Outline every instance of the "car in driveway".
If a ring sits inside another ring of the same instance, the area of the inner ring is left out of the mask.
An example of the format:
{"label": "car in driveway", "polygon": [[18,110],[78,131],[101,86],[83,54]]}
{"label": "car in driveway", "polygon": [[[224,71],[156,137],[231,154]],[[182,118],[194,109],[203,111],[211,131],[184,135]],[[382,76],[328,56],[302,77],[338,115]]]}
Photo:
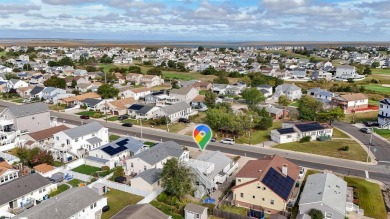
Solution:
{"label": "car in driveway", "polygon": [[231,144],[232,146],[235,142],[234,139],[229,138],[225,138],[221,140],[220,143],[227,144]]}
{"label": "car in driveway", "polygon": [[118,120],[121,121],[125,120],[129,118],[130,117],[126,115],[122,115],[118,117]]}
{"label": "car in driveway", "polygon": [[123,123],[122,126],[127,127],[132,127],[134,125],[130,123]]}
{"label": "car in driveway", "polygon": [[179,118],[178,122],[185,123],[190,123],[190,120],[186,118]]}
{"label": "car in driveway", "polygon": [[363,121],[363,124],[368,127],[379,126],[379,123],[376,121]]}
{"label": "car in driveway", "polygon": [[90,119],[90,116],[86,115],[82,115],[81,114],[80,119]]}
{"label": "car in driveway", "polygon": [[366,133],[367,134],[371,134],[372,132],[372,128],[361,128],[360,131]]}

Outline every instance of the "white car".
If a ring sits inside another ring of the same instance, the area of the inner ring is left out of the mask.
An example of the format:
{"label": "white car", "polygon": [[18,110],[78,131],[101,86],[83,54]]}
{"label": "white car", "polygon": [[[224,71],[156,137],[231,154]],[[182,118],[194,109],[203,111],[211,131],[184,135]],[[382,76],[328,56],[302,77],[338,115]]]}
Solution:
{"label": "white car", "polygon": [[221,140],[220,143],[227,144],[231,144],[232,146],[235,142],[234,139],[229,138],[225,138]]}

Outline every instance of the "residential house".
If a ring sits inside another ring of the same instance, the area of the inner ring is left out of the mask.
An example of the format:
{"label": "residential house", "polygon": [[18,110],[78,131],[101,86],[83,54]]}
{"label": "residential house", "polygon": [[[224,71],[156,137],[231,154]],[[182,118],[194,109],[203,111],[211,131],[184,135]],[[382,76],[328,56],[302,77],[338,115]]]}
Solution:
{"label": "residential house", "polygon": [[89,91],[92,91],[92,87],[95,86],[91,83],[78,83],[75,88],[77,89],[75,90],[81,91],[79,92],[85,93]]}
{"label": "residential house", "polygon": [[59,132],[54,134],[54,144],[53,153],[55,158],[61,160],[62,162],[66,162],[75,157],[81,157],[89,151],[99,147],[109,142],[108,132],[108,128],[103,127],[102,125],[97,122],[92,122],[84,125],[79,126],[66,130]]}
{"label": "residential house", "polygon": [[147,219],[171,219],[171,216],[169,216],[165,214],[158,209],[151,205],[152,204],[146,203],[148,204],[142,204],[130,205],[126,207],[112,217],[111,219],[140,219],[138,218]]}
{"label": "residential house", "polygon": [[122,73],[117,72],[116,74],[115,72],[115,77],[116,77],[119,84],[125,84],[126,82],[126,77],[121,74]]}
{"label": "residential house", "polygon": [[72,96],[76,96],[74,94],[70,94],[66,93],[66,90],[60,88],[50,87],[46,87],[42,92],[42,98],[46,100],[51,103],[53,103],[55,104],[59,98],[63,98]]}
{"label": "residential house", "polygon": [[[26,99],[30,97],[30,93],[33,88],[35,88],[35,86],[30,86],[26,87],[21,87],[17,89],[16,90],[17,94],[22,98]],[[6,92],[4,91],[6,90],[2,91],[0,92]],[[5,83],[1,84],[4,85],[5,85]]]}
{"label": "residential house", "polygon": [[19,170],[16,169],[11,166],[8,162],[4,160],[0,157],[0,185],[7,183],[18,178],[19,176]]}
{"label": "residential house", "polygon": [[105,104],[105,108],[106,107],[108,111],[110,111],[112,115],[122,115],[127,114],[128,107],[132,105],[137,101],[133,100],[135,99],[131,97],[129,98],[125,98],[123,99],[110,101]]}
{"label": "residential house", "polygon": [[116,140],[89,151],[89,156],[90,156],[107,160],[110,164],[111,168],[118,166],[116,165],[125,166],[125,160],[137,154],[141,153],[144,149],[144,145],[142,141],[135,139],[131,137],[123,137]]}
{"label": "residential house", "polygon": [[32,76],[29,81],[29,84],[34,85],[43,84],[44,80],[43,76],[41,75],[43,74],[36,74]]}
{"label": "residential house", "polygon": [[274,120],[279,120],[288,117],[289,110],[285,109],[278,108],[272,105],[259,105],[260,110],[261,109],[265,108],[265,109]]}
{"label": "residential house", "polygon": [[94,92],[91,92],[87,93],[70,97],[69,97],[58,99],[58,102],[62,104],[71,105],[77,105],[81,103],[81,101],[86,100],[84,99],[90,98],[101,99],[101,96],[98,94]]}
{"label": "residential house", "polygon": [[137,119],[150,119],[154,117],[154,112],[158,111],[160,108],[155,106],[138,104],[134,104],[127,108],[127,114],[131,117]]}
{"label": "residential house", "polygon": [[335,95],[335,94],[329,91],[319,88],[312,88],[307,91],[307,94],[315,98],[321,102],[325,104],[330,104],[332,100]]}
{"label": "residential house", "polygon": [[131,94],[130,95],[129,97],[131,97],[135,99],[136,100],[140,100],[138,99],[142,98],[151,93],[151,89],[146,87],[142,87],[144,88],[136,88],[130,89]]}
{"label": "residential house", "polygon": [[52,198],[40,204],[33,208],[29,209],[18,215],[18,218],[39,219],[52,219],[56,218],[67,219],[83,218],[88,219],[100,219],[102,215],[102,208],[107,205],[107,197],[102,196],[100,195],[92,189],[86,186],[82,187],[72,188],[61,193],[54,198]]}
{"label": "residential house", "polygon": [[168,159],[175,158],[182,162],[187,162],[189,159],[189,152],[185,150],[177,143],[172,141],[163,142],[156,145],[126,160],[126,170],[128,175],[134,174],[138,174],[148,169],[155,169],[153,168],[161,169]]}
{"label": "residential house", "polygon": [[201,81],[200,82],[196,82],[193,84],[191,86],[199,91],[204,90],[210,90],[212,86],[213,85],[209,82],[205,82]]}
{"label": "residential house", "polygon": [[142,74],[134,73],[130,73],[126,75],[126,80],[133,84],[134,85],[139,85],[142,77],[143,76]]}
{"label": "residential house", "polygon": [[379,126],[381,126],[383,128],[387,126],[388,127],[390,127],[390,98],[387,98],[380,101],[379,100],[380,106],[379,104],[378,120]]}
{"label": "residential house", "polygon": [[299,214],[307,214],[312,209],[316,209],[321,211],[326,219],[344,219],[346,216],[346,207],[347,187],[347,183],[342,179],[338,177],[332,173],[319,173],[308,176],[303,190],[300,197],[299,204]]}
{"label": "residential house", "polygon": [[300,99],[302,97],[302,93],[301,88],[293,84],[281,84],[283,85],[278,85],[275,90],[275,94],[272,96],[276,99],[283,95],[286,95],[287,98],[292,101]]}
{"label": "residential house", "polygon": [[267,84],[261,84],[263,85],[258,85],[256,88],[263,93],[264,97],[268,97],[272,96],[273,92],[273,87]]}
{"label": "residential house", "polygon": [[195,97],[199,95],[199,91],[196,89],[190,86],[186,87],[182,87],[178,89],[172,89],[169,94],[169,96],[178,100],[179,101],[184,101],[188,103],[190,103]]}
{"label": "residential house", "polygon": [[354,66],[342,65],[336,67],[335,80],[347,81],[348,79],[357,80],[362,80],[366,77],[363,75],[359,75],[356,71],[355,67]]}
{"label": "residential house", "polygon": [[41,99],[43,95],[43,91],[45,88],[46,87],[36,86],[30,91],[30,98],[35,98],[39,100]]}
{"label": "residential house", "polygon": [[130,183],[132,187],[145,191],[151,192],[161,188],[161,180],[160,182],[162,170],[161,168],[151,168],[153,169],[148,169],[143,171],[130,180]]}
{"label": "residential house", "polygon": [[36,171],[34,172],[36,172],[42,175],[51,171],[55,169],[55,167],[47,164],[48,163],[44,163],[37,165],[32,168]]}
{"label": "residential house", "polygon": [[83,106],[86,106],[87,108],[87,110],[95,110],[93,111],[103,110],[107,101],[107,100],[98,99],[92,98],[87,98],[83,100],[79,103]]}
{"label": "residential house", "polygon": [[282,128],[275,130],[271,130],[271,140],[272,140],[280,144],[299,141],[302,137],[310,136],[310,140],[316,140],[320,138],[328,139],[332,137],[333,133],[333,127],[327,124],[323,123],[314,122],[292,123],[286,122],[282,124]]}
{"label": "residential house", "polygon": [[333,97],[332,101],[335,106],[337,106],[341,107],[344,111],[344,113],[363,112],[369,110],[368,107],[368,97],[365,95],[361,93],[348,93],[350,94],[346,94]]}
{"label": "residential house", "polygon": [[184,211],[185,219],[207,219],[208,217],[207,211],[207,207],[202,206],[191,203],[189,203],[185,206]]}
{"label": "residential house", "polygon": [[313,71],[311,77],[312,80],[320,80],[331,81],[332,79],[332,73],[322,70],[315,70],[317,71]]}
{"label": "residential house", "polygon": [[0,125],[2,126],[2,130],[6,131],[19,130],[28,130],[29,132],[33,132],[45,129],[50,128],[50,113],[47,104],[39,102],[35,103],[21,105],[17,105],[6,108],[1,114],[0,119],[2,122]]}
{"label": "residential house", "polygon": [[7,92],[11,91],[10,90],[19,88],[23,87],[27,87],[30,85],[24,81],[17,79],[11,79],[9,81],[8,79],[6,86],[7,88]]}
{"label": "residential house", "polygon": [[29,134],[22,136],[25,138],[26,142],[31,141],[33,142],[29,145],[33,147],[38,147],[45,148],[54,143],[53,139],[54,141],[53,135],[56,133],[69,129],[68,127],[64,125],[59,125],[61,126],[56,126],[46,129],[28,133]]}
{"label": "residential house", "polygon": [[165,116],[169,118],[170,120],[170,122],[176,122],[178,119],[183,118],[188,118],[191,113],[191,106],[186,102],[181,102],[163,107],[158,110],[154,112],[154,118],[164,117]]}
{"label": "residential house", "polygon": [[217,84],[213,83],[211,88],[212,92],[213,92],[219,95],[224,95],[226,94],[226,90],[228,86],[227,84]]}
{"label": "residential house", "polygon": [[22,176],[10,182],[4,184],[0,186],[0,217],[9,215],[4,213],[9,213],[16,214],[21,212],[36,205],[41,202],[48,199],[48,194],[52,191],[57,190],[57,184],[52,184],[49,180],[37,173],[33,173],[33,174]]}
{"label": "residential house", "polygon": [[306,77],[306,69],[304,68],[294,68],[291,72],[292,77],[294,78],[301,79]]}
{"label": "residential house", "polygon": [[153,75],[143,75],[140,80],[140,85],[141,85],[148,88],[156,86],[159,86],[164,83],[164,79],[161,78],[161,76]]}
{"label": "residential house", "polygon": [[253,209],[262,210],[264,209],[266,213],[277,213],[285,211],[287,206],[291,199],[295,199],[294,195],[298,193],[299,189],[295,186],[298,178],[300,170],[299,166],[284,158],[278,155],[275,155],[261,159],[248,161],[236,175],[236,185],[232,188],[233,194],[232,204]]}
{"label": "residential house", "polygon": [[205,111],[209,108],[205,105],[205,96],[203,95],[197,95],[191,102],[191,107],[200,111]]}

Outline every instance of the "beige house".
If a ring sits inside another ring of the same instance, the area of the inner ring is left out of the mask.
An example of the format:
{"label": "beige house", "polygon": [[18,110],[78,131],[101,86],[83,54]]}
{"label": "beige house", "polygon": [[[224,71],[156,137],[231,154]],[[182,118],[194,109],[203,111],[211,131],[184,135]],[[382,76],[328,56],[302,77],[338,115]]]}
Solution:
{"label": "beige house", "polygon": [[285,211],[287,205],[293,195],[298,193],[295,187],[300,171],[299,166],[280,156],[276,155],[262,159],[249,161],[236,175],[236,186],[232,187],[233,195],[232,205],[263,210],[267,213],[277,213]]}
{"label": "beige house", "polygon": [[173,89],[171,90],[169,95],[173,98],[174,98],[181,102],[182,101],[189,103],[196,97],[199,95],[199,91],[196,89],[190,86],[186,87],[183,87],[179,89]]}
{"label": "beige house", "polygon": [[105,106],[106,108],[107,106],[107,110],[111,111],[112,115],[123,115],[127,113],[127,108],[136,102],[134,98],[130,97],[129,98],[125,98],[118,100],[111,101],[106,103]]}
{"label": "beige house", "polygon": [[158,189],[161,188],[161,184],[160,180],[162,171],[162,169],[158,168],[154,168],[152,169],[148,169],[142,172],[135,177],[131,179],[130,184],[131,182],[131,186],[144,191],[148,191],[150,192]]}

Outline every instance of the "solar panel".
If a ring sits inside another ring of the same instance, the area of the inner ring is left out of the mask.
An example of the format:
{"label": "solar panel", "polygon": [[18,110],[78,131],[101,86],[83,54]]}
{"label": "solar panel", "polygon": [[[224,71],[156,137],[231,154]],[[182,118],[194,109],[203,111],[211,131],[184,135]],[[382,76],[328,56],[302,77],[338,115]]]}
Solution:
{"label": "solar panel", "polygon": [[282,129],[278,129],[277,131],[281,134],[284,134],[295,133],[295,130],[292,128],[286,128]]}
{"label": "solar panel", "polygon": [[105,152],[111,156],[126,150],[128,148],[122,145],[119,145],[121,146],[115,148],[111,146],[107,146],[101,149]]}
{"label": "solar panel", "polygon": [[325,128],[318,123],[316,121],[315,123],[301,124],[294,125],[301,131],[304,132],[320,130],[324,129]]}
{"label": "solar panel", "polygon": [[132,105],[127,109],[135,110],[139,110],[143,108],[145,106],[137,104],[134,104]]}
{"label": "solar panel", "polygon": [[129,140],[130,139],[125,138],[127,139],[124,139],[120,141],[115,143],[117,145],[121,147],[127,145]]}
{"label": "solar panel", "polygon": [[267,173],[264,177],[262,181],[265,185],[285,200],[287,201],[288,198],[292,188],[293,188],[295,180],[288,176],[284,176],[272,168],[270,168]]}

